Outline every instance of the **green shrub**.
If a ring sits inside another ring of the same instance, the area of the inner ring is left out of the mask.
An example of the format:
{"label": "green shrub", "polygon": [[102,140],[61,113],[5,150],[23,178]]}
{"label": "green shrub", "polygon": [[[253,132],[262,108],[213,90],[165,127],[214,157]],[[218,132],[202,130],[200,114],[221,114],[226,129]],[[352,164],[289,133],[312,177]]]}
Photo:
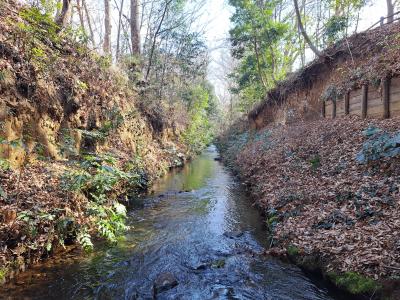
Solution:
{"label": "green shrub", "polygon": [[229,136],[227,145],[225,146],[226,150],[224,154],[228,160],[229,164],[231,164],[236,160],[237,156],[245,147],[248,144],[250,135],[249,136],[249,132],[245,131],[245,132],[237,134],[233,134]]}
{"label": "green shrub", "polygon": [[7,269],[9,268],[3,267],[1,268],[0,269],[0,284],[4,282],[8,273],[9,270]]}
{"label": "green shrub", "polygon": [[[28,62],[33,64],[40,70],[44,71],[49,69],[52,65],[52,61],[57,58],[57,53],[56,49],[59,48],[60,38],[58,34],[59,26],[55,23],[51,14],[45,12],[37,7],[29,7],[21,10],[19,14],[22,20],[21,22],[16,23],[16,32],[15,37],[22,46]],[[45,46],[55,46],[53,52],[45,51]]]}
{"label": "green shrub", "polygon": [[299,247],[297,247],[293,245],[289,245],[287,248],[287,253],[290,257],[294,257],[298,256],[300,252],[298,248]]}
{"label": "green shrub", "polygon": [[184,132],[182,136],[184,143],[189,146],[189,148],[192,153],[198,153],[208,145],[212,141],[213,137],[212,131],[213,129],[211,124],[209,120],[208,108],[212,100],[212,96],[208,90],[204,86],[198,85],[187,92],[184,96],[185,100],[188,104],[189,117],[190,119],[189,124],[187,128]]}
{"label": "green shrub", "polygon": [[325,35],[328,39],[328,42],[331,43],[335,42],[343,38],[346,29],[348,25],[348,17],[346,16],[339,16],[333,15],[335,16],[330,17],[326,23],[325,26]]}

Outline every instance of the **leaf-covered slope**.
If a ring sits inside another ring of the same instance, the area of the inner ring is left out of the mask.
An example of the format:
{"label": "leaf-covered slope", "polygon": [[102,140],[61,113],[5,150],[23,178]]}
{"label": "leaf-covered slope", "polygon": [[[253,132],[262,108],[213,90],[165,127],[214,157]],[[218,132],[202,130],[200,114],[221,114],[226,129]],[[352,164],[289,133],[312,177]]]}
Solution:
{"label": "leaf-covered slope", "polygon": [[377,278],[388,278],[399,275],[400,263],[399,247],[400,221],[400,160],[398,153],[400,146],[398,140],[400,119],[377,121],[365,121],[351,117],[329,121],[323,120],[296,124],[289,126],[268,126],[264,129],[253,134],[247,132],[227,134],[222,141],[224,156],[237,170],[250,189],[259,206],[266,212],[268,225],[274,236],[272,253],[286,254],[287,249],[294,249],[301,255],[318,257],[327,271],[354,271]]}

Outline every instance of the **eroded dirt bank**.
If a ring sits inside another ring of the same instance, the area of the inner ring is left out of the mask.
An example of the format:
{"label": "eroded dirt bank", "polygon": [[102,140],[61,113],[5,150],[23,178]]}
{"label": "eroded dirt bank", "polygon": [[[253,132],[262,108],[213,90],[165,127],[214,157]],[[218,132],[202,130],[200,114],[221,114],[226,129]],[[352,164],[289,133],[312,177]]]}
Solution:
{"label": "eroded dirt bank", "polygon": [[400,196],[399,192],[400,176],[400,164],[399,157],[400,145],[399,119],[383,120],[362,120],[356,117],[348,117],[329,121],[323,120],[284,126],[268,126],[257,132],[249,131],[245,123],[238,123],[222,136],[219,141],[219,147],[226,163],[235,169],[249,189],[258,206],[265,212],[267,225],[273,234],[273,239],[267,253],[290,258],[307,269],[320,270],[336,284],[356,294],[382,296],[381,290],[389,289],[393,300],[400,295],[398,290],[393,291],[400,274],[399,238],[400,234]]}
{"label": "eroded dirt bank", "polygon": [[188,152],[180,137],[186,127],[185,118],[176,119],[173,111],[160,104],[156,106],[149,101],[144,104],[140,100],[136,85],[126,73],[111,65],[110,58],[100,56],[72,37],[73,33],[58,33],[52,20],[33,9],[24,8],[13,0],[0,1],[0,283],[33,264],[72,244],[79,244],[85,249],[92,249],[92,240],[101,237],[114,244],[119,234],[125,230],[125,204],[141,190],[146,189],[154,179],[163,175],[172,167],[182,165],[188,156]]}

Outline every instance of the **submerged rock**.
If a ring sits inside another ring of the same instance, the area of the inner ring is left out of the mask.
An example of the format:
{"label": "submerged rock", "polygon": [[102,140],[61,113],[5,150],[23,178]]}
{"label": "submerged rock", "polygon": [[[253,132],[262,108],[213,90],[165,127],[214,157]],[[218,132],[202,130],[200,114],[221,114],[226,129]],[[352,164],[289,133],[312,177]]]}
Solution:
{"label": "submerged rock", "polygon": [[190,267],[189,265],[189,268],[196,271],[203,270],[207,269],[211,264],[210,262],[199,262],[199,263],[191,265]]}
{"label": "submerged rock", "polygon": [[210,299],[226,299],[224,298],[231,299],[236,299],[235,296],[234,289],[231,287],[221,287],[223,286],[216,288],[213,291],[212,298]]}
{"label": "submerged rock", "polygon": [[226,263],[224,259],[220,259],[215,261],[214,261],[211,266],[213,268],[224,268]]}
{"label": "submerged rock", "polygon": [[243,231],[235,230],[236,231],[224,232],[224,236],[232,239],[241,237],[243,235]]}
{"label": "submerged rock", "polygon": [[154,282],[154,293],[155,295],[164,291],[170,290],[171,289],[178,285],[178,281],[177,280],[173,274],[168,272],[166,272],[158,275],[158,276]]}

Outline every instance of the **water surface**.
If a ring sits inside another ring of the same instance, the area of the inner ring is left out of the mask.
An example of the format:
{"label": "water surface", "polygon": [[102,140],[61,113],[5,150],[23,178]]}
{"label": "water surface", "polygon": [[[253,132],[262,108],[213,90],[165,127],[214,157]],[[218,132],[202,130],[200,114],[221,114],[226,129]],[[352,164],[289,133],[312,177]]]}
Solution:
{"label": "water surface", "polygon": [[[213,159],[217,156],[215,147],[211,146],[200,156],[180,170],[175,172],[156,184],[152,195],[136,201],[135,206],[129,213],[129,224],[131,228],[118,246],[112,248],[100,246],[96,252],[84,257],[71,255],[65,255],[57,260],[50,260],[45,265],[30,270],[14,283],[0,290],[2,297],[10,299],[150,299],[154,297],[153,284],[158,275],[164,272],[173,273],[179,284],[173,288],[157,295],[157,299],[344,299],[326,288],[323,283],[310,279],[298,268],[275,259],[258,255],[267,244],[267,233],[263,226],[263,221],[256,209],[251,206],[251,201],[245,194],[239,182],[218,162]],[[239,237],[232,237],[226,232],[234,232]]]}

